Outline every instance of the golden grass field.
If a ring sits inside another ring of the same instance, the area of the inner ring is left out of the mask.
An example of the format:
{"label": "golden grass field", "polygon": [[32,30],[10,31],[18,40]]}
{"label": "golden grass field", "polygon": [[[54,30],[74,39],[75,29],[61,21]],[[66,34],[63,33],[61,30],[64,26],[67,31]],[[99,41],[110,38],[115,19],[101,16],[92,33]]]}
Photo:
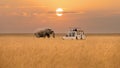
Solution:
{"label": "golden grass field", "polygon": [[54,40],[54,38],[47,39],[49,38],[44,39],[42,38],[37,38],[32,35],[14,35],[5,34],[1,35],[0,36],[0,68],[120,68],[120,35],[88,35],[86,40],[62,40],[61,37],[63,36],[57,36]]}

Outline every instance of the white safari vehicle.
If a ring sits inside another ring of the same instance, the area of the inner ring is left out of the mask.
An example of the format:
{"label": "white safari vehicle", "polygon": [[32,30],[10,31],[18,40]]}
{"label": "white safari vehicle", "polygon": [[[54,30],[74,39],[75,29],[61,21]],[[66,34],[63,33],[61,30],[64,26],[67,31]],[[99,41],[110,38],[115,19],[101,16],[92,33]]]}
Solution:
{"label": "white safari vehicle", "polygon": [[86,39],[86,37],[83,30],[78,29],[74,28],[72,30],[71,28],[67,35],[62,38],[65,39],[72,39],[72,40],[76,39],[77,40]]}

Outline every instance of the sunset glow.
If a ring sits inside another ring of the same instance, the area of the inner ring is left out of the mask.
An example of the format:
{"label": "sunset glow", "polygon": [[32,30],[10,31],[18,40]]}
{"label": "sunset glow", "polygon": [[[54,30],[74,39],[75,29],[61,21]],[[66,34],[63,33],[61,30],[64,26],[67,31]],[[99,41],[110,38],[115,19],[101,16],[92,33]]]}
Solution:
{"label": "sunset glow", "polygon": [[[59,0],[61,1],[55,0],[16,0],[1,0],[0,3],[0,31],[1,33],[22,32],[30,32],[30,33],[39,28],[43,28],[48,27],[56,29],[57,32],[64,32],[67,30],[64,30],[72,26],[80,27],[87,31],[88,32],[112,32],[110,33],[116,32],[120,32],[119,28],[120,30],[119,24],[120,26],[120,4],[120,0],[68,0]],[[101,27],[103,28],[100,28]]]}

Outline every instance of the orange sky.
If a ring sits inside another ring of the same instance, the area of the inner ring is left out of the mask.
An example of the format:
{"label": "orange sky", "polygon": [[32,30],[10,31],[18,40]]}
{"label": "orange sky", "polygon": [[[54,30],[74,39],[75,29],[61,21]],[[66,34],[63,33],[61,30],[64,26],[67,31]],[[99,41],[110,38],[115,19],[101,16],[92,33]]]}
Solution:
{"label": "orange sky", "polygon": [[[73,26],[78,27],[82,27],[86,32],[105,33],[109,33],[120,32],[120,26],[119,28],[120,22],[120,0],[69,0],[71,1],[65,0],[59,0],[61,1],[53,0],[18,0],[20,1],[12,0],[1,0],[0,5],[0,33],[7,33],[18,32],[33,32],[37,29],[44,28],[48,28],[46,27],[52,28],[57,32],[66,32],[69,27]],[[56,13],[52,13],[59,7],[64,9],[65,12],[69,12],[67,13],[63,13],[65,14],[61,17],[56,16]],[[72,13],[73,12],[75,13]]]}

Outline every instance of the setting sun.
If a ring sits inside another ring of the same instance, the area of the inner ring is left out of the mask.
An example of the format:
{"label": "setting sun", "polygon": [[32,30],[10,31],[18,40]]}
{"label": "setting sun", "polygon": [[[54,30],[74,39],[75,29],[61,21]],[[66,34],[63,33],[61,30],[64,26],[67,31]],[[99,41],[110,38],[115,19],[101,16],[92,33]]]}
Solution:
{"label": "setting sun", "polygon": [[58,16],[62,16],[63,14],[63,9],[61,8],[57,8],[56,11],[56,15]]}

